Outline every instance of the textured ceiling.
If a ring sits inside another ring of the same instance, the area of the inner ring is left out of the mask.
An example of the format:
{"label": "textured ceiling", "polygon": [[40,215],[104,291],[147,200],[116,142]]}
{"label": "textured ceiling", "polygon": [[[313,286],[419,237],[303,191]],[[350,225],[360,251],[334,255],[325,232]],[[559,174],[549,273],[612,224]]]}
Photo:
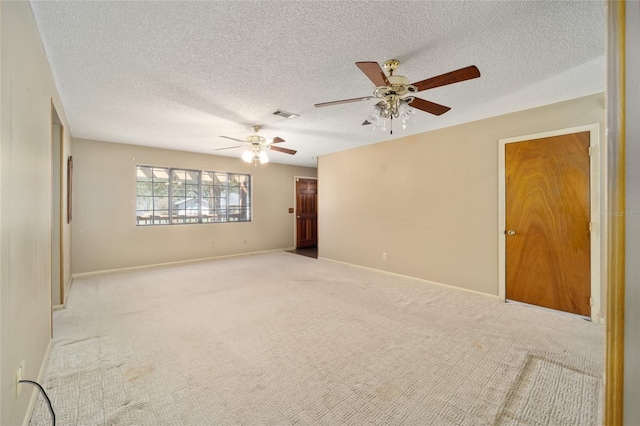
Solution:
{"label": "textured ceiling", "polygon": [[[602,1],[460,1],[456,2],[354,1],[192,1],[170,2],[142,1],[30,1],[74,137],[239,157],[242,149],[213,151],[236,143],[218,136],[224,135],[244,140],[255,124],[264,125],[261,135],[286,139],[280,146],[298,150],[295,156],[270,151],[271,162],[315,166],[317,157],[333,152],[604,91],[606,2]],[[316,103],[371,95],[374,86],[354,64],[359,61],[383,62],[391,58],[402,61],[397,74],[405,75],[413,82],[475,64],[483,74],[480,78],[421,92],[418,96],[453,108],[440,117],[415,110],[413,125],[404,131],[397,125],[393,135],[361,126],[374,100],[315,109]],[[278,109],[301,114],[294,120],[271,114]]]}

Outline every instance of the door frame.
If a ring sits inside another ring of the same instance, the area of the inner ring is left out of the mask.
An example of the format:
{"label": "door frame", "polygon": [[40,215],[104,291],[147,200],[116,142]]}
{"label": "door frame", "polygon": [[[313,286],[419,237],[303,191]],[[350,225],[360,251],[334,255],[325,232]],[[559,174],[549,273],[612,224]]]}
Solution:
{"label": "door frame", "polygon": [[[63,308],[66,297],[65,290],[65,255],[64,251],[65,243],[64,232],[67,221],[65,213],[67,206],[65,199],[67,161],[65,155],[65,128],[60,119],[52,98],[51,103],[51,153],[51,179],[50,246],[50,270],[51,286],[57,283],[59,296],[59,300],[53,300],[53,288],[50,288],[51,310],[58,310]],[[58,263],[59,273],[54,282],[53,271],[53,261]],[[53,211],[54,207],[57,211],[55,221]],[[58,142],[54,138],[54,132],[57,132]],[[54,242],[54,234],[59,237]]]}
{"label": "door frame", "polygon": [[294,176],[293,181],[293,221],[293,226],[294,230],[293,235],[293,242],[292,247],[295,249],[297,245],[297,210],[296,212],[297,206],[297,188],[296,183],[298,179],[306,179],[319,181],[317,177],[298,176]]}
{"label": "door frame", "polygon": [[499,258],[498,271],[498,296],[500,300],[506,301],[506,243],[505,239],[506,221],[506,204],[505,197],[506,193],[505,152],[505,144],[589,131],[590,135],[590,206],[591,228],[590,244],[591,306],[591,321],[598,323],[603,323],[604,319],[601,303],[601,233],[600,192],[599,188],[600,176],[600,124],[592,124],[556,130],[501,139],[498,140],[499,161],[498,168],[498,241]]}

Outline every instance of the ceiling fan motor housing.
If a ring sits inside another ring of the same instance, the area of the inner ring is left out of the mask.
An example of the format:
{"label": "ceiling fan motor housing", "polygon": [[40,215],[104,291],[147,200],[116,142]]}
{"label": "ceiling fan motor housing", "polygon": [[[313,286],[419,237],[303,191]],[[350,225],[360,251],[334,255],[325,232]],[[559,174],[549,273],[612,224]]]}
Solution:
{"label": "ceiling fan motor housing", "polygon": [[387,98],[390,96],[402,96],[408,93],[414,93],[418,91],[417,87],[413,85],[409,84],[409,80],[405,76],[397,75],[392,75],[388,77],[390,85],[377,87],[374,91],[374,96],[378,98]]}
{"label": "ceiling fan motor housing", "polygon": [[264,144],[266,141],[267,140],[263,137],[259,135],[251,135],[246,138],[246,140],[247,142],[253,144]]}

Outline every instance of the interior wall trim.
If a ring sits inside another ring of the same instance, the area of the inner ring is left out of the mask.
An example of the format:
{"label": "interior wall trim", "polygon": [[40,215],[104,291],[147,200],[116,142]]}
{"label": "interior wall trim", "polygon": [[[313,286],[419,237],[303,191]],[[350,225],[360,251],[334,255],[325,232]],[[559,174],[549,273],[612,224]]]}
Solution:
{"label": "interior wall trim", "polygon": [[[624,420],[624,344],[625,288],[625,216],[608,214],[607,229],[607,315],[605,361],[604,424],[608,426],[622,425]],[[625,211],[625,79],[625,38],[626,34],[625,15],[626,2],[608,1],[607,30],[607,115],[607,212],[621,212]]]}

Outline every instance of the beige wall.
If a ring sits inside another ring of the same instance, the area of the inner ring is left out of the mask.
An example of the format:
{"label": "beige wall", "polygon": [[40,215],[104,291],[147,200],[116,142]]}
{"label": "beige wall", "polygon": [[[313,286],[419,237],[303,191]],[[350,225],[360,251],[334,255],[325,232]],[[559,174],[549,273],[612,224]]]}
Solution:
{"label": "beige wall", "polygon": [[[318,166],[319,186],[319,256],[326,258],[406,275],[493,295],[498,295],[498,139],[506,138],[600,122],[604,142],[605,99],[602,93],[569,101],[424,133],[321,157]],[[383,260],[386,251],[388,259]]]}
{"label": "beige wall", "polygon": [[[50,344],[51,321],[51,284],[50,280],[51,260],[51,148],[52,100],[63,124],[68,129],[67,122],[44,50],[28,2],[12,2],[0,1],[1,89],[0,140],[0,365],[0,425],[20,425],[26,417],[30,399],[38,393],[34,387],[24,385],[19,398],[15,394],[15,374],[21,361],[25,361],[25,379],[38,380]],[[68,133],[63,141],[65,152],[70,152],[70,137]],[[61,232],[69,237],[70,228],[65,226]]]}
{"label": "beige wall", "polygon": [[[316,168],[298,167],[270,163],[256,167],[237,158],[207,155],[121,144],[79,139],[74,139],[74,204],[72,268],[74,274],[108,270],[269,250],[294,247],[294,214],[287,213],[290,207],[295,207],[294,176],[316,177]],[[253,174],[253,221],[244,223],[189,224],[165,226],[136,226],[136,168],[138,164]]]}

